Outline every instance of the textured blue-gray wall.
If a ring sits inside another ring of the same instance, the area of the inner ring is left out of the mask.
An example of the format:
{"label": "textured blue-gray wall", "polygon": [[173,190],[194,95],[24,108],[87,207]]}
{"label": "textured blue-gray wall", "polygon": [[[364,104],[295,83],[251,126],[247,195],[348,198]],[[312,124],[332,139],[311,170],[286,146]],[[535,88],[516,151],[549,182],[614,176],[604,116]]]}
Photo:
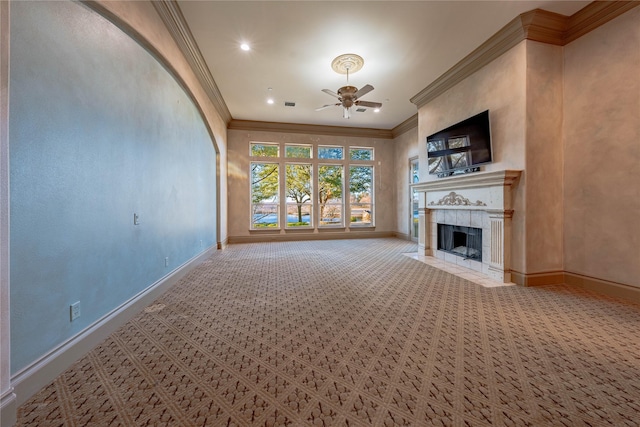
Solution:
{"label": "textured blue-gray wall", "polygon": [[[216,244],[215,149],[197,108],[173,77],[146,50],[104,18],[80,4],[69,2],[13,2],[11,12],[10,107],[10,153],[11,349],[12,373],[18,372],[205,249]],[[82,316],[70,323],[69,305],[80,300]],[[140,216],[139,226],[133,223],[134,212]]]}

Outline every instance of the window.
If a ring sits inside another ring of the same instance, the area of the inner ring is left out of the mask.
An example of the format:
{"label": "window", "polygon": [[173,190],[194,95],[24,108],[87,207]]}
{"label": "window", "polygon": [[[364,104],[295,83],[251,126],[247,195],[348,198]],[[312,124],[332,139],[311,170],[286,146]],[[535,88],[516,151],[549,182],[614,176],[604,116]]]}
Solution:
{"label": "window", "polygon": [[373,166],[350,166],[349,171],[350,212],[350,221],[351,225],[373,225],[373,196]]}
{"label": "window", "polygon": [[279,164],[275,163],[265,163],[251,162],[251,229],[274,228],[279,228]]}
{"label": "window", "polygon": [[344,226],[342,211],[343,213],[343,166],[339,165],[320,165],[318,169],[318,192],[319,214],[319,227],[334,226]]}
{"label": "window", "polygon": [[344,151],[343,147],[327,146],[318,146],[318,159],[342,160],[344,155],[343,156],[343,151]]}
{"label": "window", "polygon": [[352,147],[290,143],[250,142],[250,179],[251,215],[250,226],[251,230],[270,229],[295,229],[342,228],[346,226],[365,227],[374,225],[374,149],[370,147]]}
{"label": "window", "polygon": [[274,143],[250,143],[250,156],[255,157],[279,157],[279,145]]}
{"label": "window", "polygon": [[[411,208],[411,220],[410,233],[412,240],[417,241],[419,232],[419,193],[415,189],[411,188],[411,194],[410,198]],[[415,158],[410,160],[410,183],[414,184],[419,182],[419,162],[417,158]]]}
{"label": "window", "polygon": [[373,149],[371,148],[350,148],[349,152],[350,156],[350,160],[374,160],[373,157]]}
{"label": "window", "polygon": [[308,159],[312,158],[312,147],[307,145],[294,145],[287,144],[285,147],[285,158],[293,158]]}
{"label": "window", "polygon": [[286,183],[285,187],[286,203],[287,227],[313,227],[312,217],[313,207],[312,201],[313,199],[312,188],[312,164],[286,164]]}

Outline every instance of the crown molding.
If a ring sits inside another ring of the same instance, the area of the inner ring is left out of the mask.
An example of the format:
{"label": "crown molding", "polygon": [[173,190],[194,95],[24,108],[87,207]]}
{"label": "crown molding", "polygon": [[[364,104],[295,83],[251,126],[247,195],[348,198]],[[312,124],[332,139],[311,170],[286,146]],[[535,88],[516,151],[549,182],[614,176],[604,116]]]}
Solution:
{"label": "crown molding", "polygon": [[232,119],[231,114],[209,69],[182,13],[176,0],[156,0],[151,2],[189,64],[193,70],[197,78],[225,123],[229,123]]}
{"label": "crown molding", "polygon": [[539,9],[521,14],[420,92],[409,100],[419,108],[434,99],[488,64],[524,40],[530,40],[554,45],[563,46],[606,23],[636,6],[640,5],[639,1],[594,1],[570,17]]}
{"label": "crown molding", "polygon": [[525,33],[520,16],[519,16],[504,27],[497,33],[490,38],[416,95],[409,100],[419,108],[459,83],[522,41]]}
{"label": "crown molding", "polygon": [[568,18],[567,16],[539,9],[534,10],[524,13],[514,19],[515,23],[522,26],[522,39],[517,41],[530,40],[560,46],[564,45],[564,35],[566,31]]}
{"label": "crown molding", "polygon": [[227,126],[229,130],[261,131],[291,133],[297,133],[336,136],[359,137],[386,139],[393,139],[394,137],[392,130],[368,128],[333,126],[317,125],[290,123],[269,122],[232,119]]}
{"label": "crown molding", "polygon": [[568,18],[567,30],[565,34],[565,45],[612,20],[637,6],[640,6],[640,2],[636,1],[594,1]]}
{"label": "crown molding", "polygon": [[395,138],[404,133],[410,130],[418,127],[418,113],[409,118],[392,129],[391,131],[393,138]]}

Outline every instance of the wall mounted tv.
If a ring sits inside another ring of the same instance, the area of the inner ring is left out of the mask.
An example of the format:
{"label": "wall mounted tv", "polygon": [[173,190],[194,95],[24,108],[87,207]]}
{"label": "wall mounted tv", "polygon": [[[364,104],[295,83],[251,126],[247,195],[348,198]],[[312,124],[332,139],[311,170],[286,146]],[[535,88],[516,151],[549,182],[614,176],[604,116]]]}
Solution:
{"label": "wall mounted tv", "polygon": [[478,171],[480,165],[492,162],[491,137],[489,115],[489,111],[487,110],[427,137],[428,170],[430,174],[435,174],[441,177],[462,173]]}

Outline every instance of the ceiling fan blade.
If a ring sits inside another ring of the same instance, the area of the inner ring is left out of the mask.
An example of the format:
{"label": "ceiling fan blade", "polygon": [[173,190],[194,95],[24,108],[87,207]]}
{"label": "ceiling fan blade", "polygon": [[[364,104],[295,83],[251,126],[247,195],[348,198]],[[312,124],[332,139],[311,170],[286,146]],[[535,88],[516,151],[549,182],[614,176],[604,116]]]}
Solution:
{"label": "ceiling fan blade", "polygon": [[339,103],[335,103],[337,104],[328,104],[321,107],[315,109],[315,111],[319,111],[330,107],[342,105]]}
{"label": "ceiling fan blade", "polygon": [[382,107],[382,103],[376,102],[363,101],[357,100],[355,103],[356,105],[361,106],[373,108],[380,108]]}
{"label": "ceiling fan blade", "polygon": [[374,87],[368,84],[358,90],[354,95],[355,98],[357,99],[363,96],[368,93],[374,89]]}
{"label": "ceiling fan blade", "polygon": [[322,89],[322,92],[324,92],[339,99],[340,99],[340,96],[336,93],[328,89]]}

